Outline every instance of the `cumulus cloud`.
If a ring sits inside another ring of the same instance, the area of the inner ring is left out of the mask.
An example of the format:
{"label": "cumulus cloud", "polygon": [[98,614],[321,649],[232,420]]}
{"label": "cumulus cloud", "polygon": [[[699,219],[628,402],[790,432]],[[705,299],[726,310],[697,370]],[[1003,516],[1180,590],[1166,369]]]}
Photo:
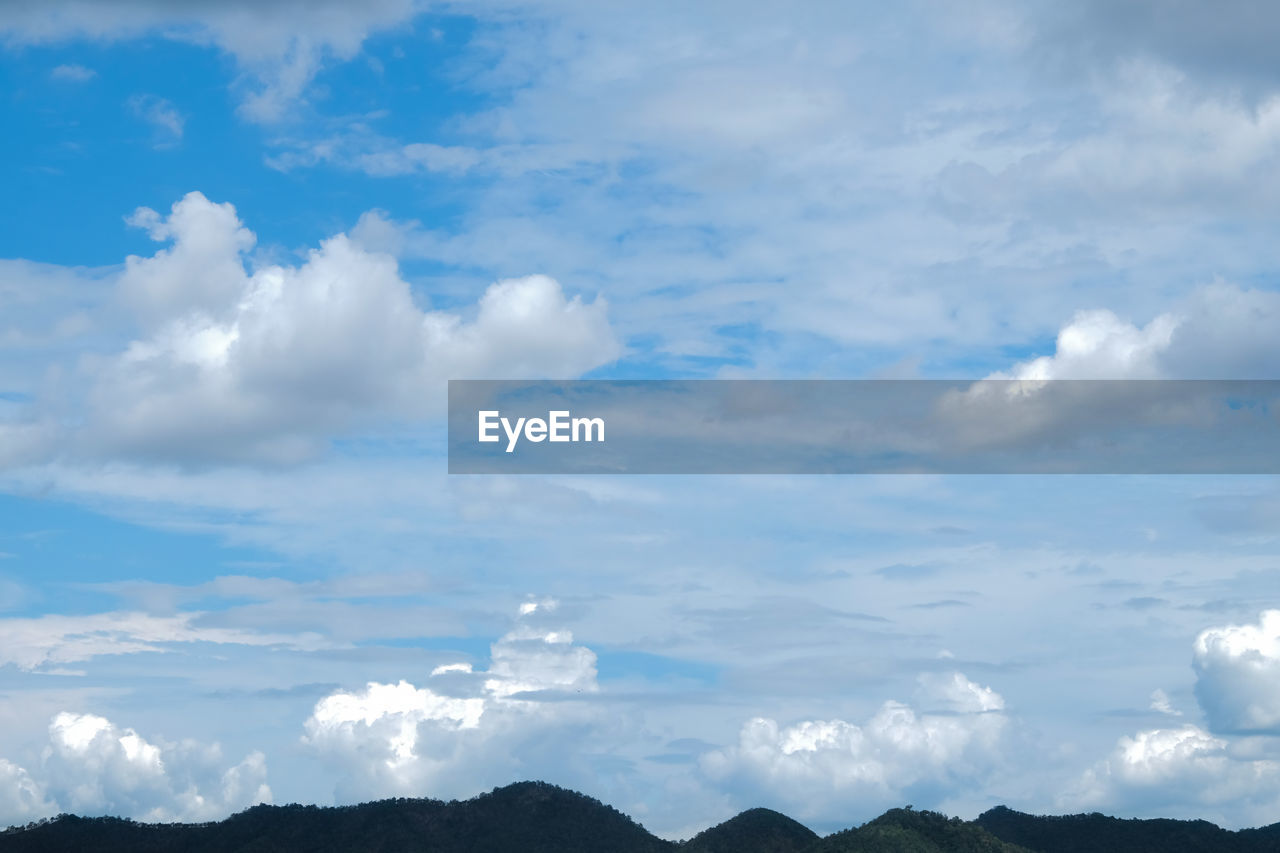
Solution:
{"label": "cumulus cloud", "polygon": [[20,822],[64,811],[88,815],[107,814],[149,821],[198,821],[219,819],[232,812],[272,799],[264,756],[256,751],[229,767],[218,744],[186,739],[174,743],[160,738],[149,740],[130,728],[121,728],[106,718],[94,714],[60,712],[49,722],[48,741],[33,772],[0,759],[0,821]]}
{"label": "cumulus cloud", "polygon": [[1280,762],[1264,759],[1237,758],[1231,752],[1229,743],[1194,725],[1189,724],[1178,728],[1146,730],[1120,738],[1112,753],[1085,773],[1078,783],[1061,798],[1060,805],[1066,808],[1105,808],[1111,811],[1156,813],[1166,808],[1229,805],[1239,814],[1254,806],[1274,805],[1277,801],[1276,785],[1280,780]]}
{"label": "cumulus cloud", "polygon": [[56,813],[57,809],[56,804],[49,800],[42,786],[33,779],[25,769],[4,759],[0,759],[0,826],[20,824]]}
{"label": "cumulus cloud", "polygon": [[1075,379],[1200,379],[1275,378],[1272,367],[1280,357],[1273,331],[1280,323],[1280,293],[1215,282],[1197,289],[1174,310],[1159,315],[1140,326],[1105,309],[1079,311],[1057,334],[1055,353],[1017,364],[1010,371],[993,374],[991,378],[1028,380]]}
{"label": "cumulus cloud", "polygon": [[[1199,633],[1193,644],[1193,664],[1197,677],[1195,695],[1208,721],[1209,729],[1190,723],[1174,728],[1154,728],[1121,737],[1112,752],[1084,773],[1058,800],[1062,808],[1103,808],[1115,812],[1156,814],[1179,809],[1205,816],[1205,809],[1215,808],[1229,823],[1267,821],[1280,803],[1280,769],[1271,736],[1280,734],[1280,610],[1263,611],[1256,624],[1215,626]],[[1151,709],[1170,716],[1181,716],[1162,689],[1152,693]]]}
{"label": "cumulus cloud", "polygon": [[108,813],[156,821],[196,821],[223,817],[229,812],[272,799],[266,780],[266,762],[261,753],[252,753],[236,764],[226,769],[219,745],[186,740],[180,742],[148,741],[131,728],[120,728],[102,716],[64,712],[56,715],[49,725],[49,745],[44,751],[41,769],[46,789],[62,808],[82,814]]}
{"label": "cumulus cloud", "polygon": [[[574,643],[570,632],[538,628],[534,611],[522,610],[519,625],[492,645],[489,669],[476,672],[466,663],[436,666],[426,686],[419,687],[403,680],[395,684],[371,682],[360,690],[335,692],[318,702],[304,726],[303,741],[343,768],[345,781],[337,792],[340,799],[364,799],[372,794],[465,795],[491,784],[500,784],[524,774],[543,775],[569,759],[568,738],[578,737],[601,721],[596,710],[572,699],[598,691],[595,653]],[[552,602],[541,602],[543,611],[555,610]]]}
{"label": "cumulus cloud", "polygon": [[379,417],[413,417],[438,407],[446,378],[573,376],[616,358],[621,348],[608,322],[605,301],[567,297],[556,280],[538,275],[495,282],[481,297],[471,320],[454,313],[419,309],[392,256],[368,251],[342,234],[326,240],[298,266],[265,265],[249,273],[243,256],[256,242],[229,204],[215,204],[194,191],[175,204],[167,218],[144,207],[130,221],[172,245],[149,257],[129,257],[119,283],[121,295],[135,309],[147,332],[117,357],[97,364],[90,408],[99,448],[160,457],[295,460],[314,452],[328,432]]}
{"label": "cumulus cloud", "polygon": [[1158,356],[1167,349],[1178,322],[1177,318],[1167,314],[1159,316],[1142,328],[1122,320],[1109,310],[1101,309],[1078,312],[1057,334],[1055,355],[1040,357],[1018,365],[1008,374],[998,374],[994,377],[1033,380],[1089,378],[1156,378],[1159,372],[1157,364]]}
{"label": "cumulus cloud", "polygon": [[[1031,441],[1057,443],[1104,436],[1103,446],[1121,447],[1125,427],[1142,425],[1185,429],[1186,448],[1194,449],[1195,434],[1209,435],[1218,430],[1240,429],[1243,436],[1258,428],[1258,422],[1224,404],[1221,386],[1139,382],[1053,383],[1057,380],[1102,380],[1275,379],[1280,347],[1271,331],[1280,323],[1280,293],[1252,289],[1217,282],[1199,288],[1172,311],[1160,314],[1141,326],[1104,309],[1080,311],[1058,331],[1054,353],[1021,362],[961,391],[949,391],[941,397],[937,412],[952,438],[962,445],[1009,450]],[[1128,447],[1116,464],[1160,469],[1160,459],[1141,456],[1147,448]],[[1223,454],[1208,441],[1205,450]]]}
{"label": "cumulus cloud", "polygon": [[1209,628],[1198,635],[1193,646],[1193,664],[1197,677],[1195,693],[1214,731],[1227,732],[1280,734],[1280,610],[1268,610],[1261,614],[1257,623]]}
{"label": "cumulus cloud", "polygon": [[272,2],[207,0],[177,4],[156,0],[146,0],[125,4],[104,4],[88,0],[63,0],[59,2],[17,2],[0,6],[0,35],[13,44],[54,43],[77,39],[107,41],[153,35],[178,41],[213,45],[234,56],[246,79],[242,83],[242,115],[251,120],[271,123],[284,117],[294,103],[303,98],[314,76],[328,59],[349,60],[357,56],[367,36],[409,22],[419,7],[415,0],[373,0],[355,5],[337,0],[276,0]]}
{"label": "cumulus cloud", "polygon": [[742,726],[737,744],[703,754],[698,765],[708,777],[784,804],[806,815],[821,814],[853,797],[880,803],[894,802],[913,786],[978,780],[994,767],[1007,723],[1002,696],[955,673],[922,678],[916,701],[933,710],[920,710],[898,701],[888,701],[865,723],[857,724],[841,720],[806,720],[786,726],[767,718],[754,718]]}

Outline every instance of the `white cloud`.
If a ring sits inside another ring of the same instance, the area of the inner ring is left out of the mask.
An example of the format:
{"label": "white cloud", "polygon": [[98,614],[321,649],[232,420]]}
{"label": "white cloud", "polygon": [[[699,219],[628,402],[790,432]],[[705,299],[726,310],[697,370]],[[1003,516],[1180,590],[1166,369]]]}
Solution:
{"label": "white cloud", "polygon": [[248,806],[272,800],[264,755],[254,751],[239,762],[228,766],[217,743],[208,744],[188,739],[177,742],[145,738],[130,728],[122,728],[98,715],[63,711],[55,715],[48,725],[48,741],[32,771],[0,758],[0,822],[21,823],[64,811],[86,815],[107,814],[149,821],[201,821],[219,819]]}
{"label": "white cloud", "polygon": [[86,82],[97,76],[97,71],[78,64],[63,64],[55,67],[50,73],[51,78],[59,81],[79,83]]}
{"label": "white cloud", "polygon": [[436,666],[430,684],[421,688],[403,680],[396,684],[370,682],[363,690],[337,692],[319,701],[305,724],[303,740],[342,768],[345,781],[337,791],[340,799],[366,799],[374,794],[469,794],[488,784],[500,784],[523,774],[545,775],[574,752],[565,739],[600,721],[596,710],[566,699],[565,692],[597,692],[595,654],[574,644],[568,631],[541,631],[523,622],[492,645],[490,669],[474,673],[466,663]]}
{"label": "white cloud", "polygon": [[49,744],[44,752],[41,767],[45,788],[61,808],[83,814],[107,813],[155,821],[196,821],[222,818],[234,811],[259,802],[271,802],[271,792],[266,782],[266,762],[261,753],[252,753],[239,763],[226,768],[219,746],[189,740],[173,743],[161,740],[152,743],[130,728],[120,728],[98,715],[63,712],[55,716],[49,725]]}
{"label": "white cloud", "polygon": [[992,378],[1007,378],[1031,380],[1125,378],[1156,378],[1158,374],[1158,357],[1169,345],[1179,319],[1167,314],[1159,316],[1141,328],[1122,320],[1109,310],[1080,311],[1057,335],[1055,355],[1041,357],[1018,365],[1007,374],[997,374]]}
{"label": "white cloud", "polygon": [[42,786],[34,780],[25,769],[4,759],[0,759],[0,826],[15,825],[20,824],[56,813],[56,805],[48,799]]}
{"label": "white cloud", "polygon": [[1070,379],[1200,379],[1276,378],[1270,367],[1280,361],[1280,346],[1271,332],[1280,322],[1280,293],[1215,282],[1196,289],[1177,308],[1154,317],[1145,325],[1134,324],[1105,309],[1080,311],[1057,334],[1055,353],[1019,363],[1007,372],[994,373],[991,377],[1029,380]]}
{"label": "white cloud", "polygon": [[1175,729],[1150,729],[1120,738],[1112,753],[1088,771],[1059,801],[1063,808],[1103,808],[1113,812],[1161,813],[1170,808],[1194,809],[1200,815],[1206,807],[1230,807],[1235,818],[1264,814],[1279,802],[1276,785],[1280,782],[1280,762],[1266,759],[1239,758],[1233,755],[1228,742],[1190,724]]}
{"label": "white cloud", "polygon": [[[1280,804],[1280,764],[1273,735],[1280,733],[1280,610],[1263,611],[1256,624],[1218,626],[1203,630],[1193,643],[1193,663],[1197,676],[1195,694],[1209,722],[1209,731],[1191,722],[1175,728],[1153,728],[1120,738],[1111,753],[1088,770],[1058,799],[1060,808],[1102,808],[1114,813],[1167,814],[1171,809],[1236,825],[1267,821]],[[1181,716],[1162,689],[1152,692],[1151,709],[1172,716]]]}
{"label": "white cloud", "polygon": [[1193,663],[1197,676],[1196,695],[1214,731],[1280,734],[1280,610],[1266,610],[1255,624],[1219,626],[1207,629],[1198,635],[1193,645]]}
{"label": "white cloud", "polygon": [[703,754],[698,765],[712,780],[781,802],[805,815],[830,814],[834,807],[853,798],[888,804],[906,789],[922,783],[972,783],[987,774],[997,761],[1006,724],[1002,697],[956,673],[947,676],[922,678],[920,700],[939,711],[918,710],[900,702],[886,701],[877,713],[861,725],[839,720],[809,720],[782,727],[772,719],[756,718],[743,725],[736,745]]}
{"label": "white cloud", "polygon": [[228,204],[215,204],[193,192],[175,204],[169,217],[142,208],[130,219],[156,239],[174,243],[149,258],[130,257],[119,281],[120,291],[150,332],[117,357],[91,366],[95,384],[90,400],[91,443],[99,450],[164,457],[296,460],[315,451],[321,438],[355,423],[416,416],[439,409],[446,378],[525,377],[571,377],[616,358],[621,349],[608,323],[605,301],[566,297],[556,280],[537,275],[495,282],[481,297],[470,321],[455,313],[419,309],[392,256],[367,251],[341,234],[324,241],[299,267],[267,265],[247,273],[243,257],[255,241]]}

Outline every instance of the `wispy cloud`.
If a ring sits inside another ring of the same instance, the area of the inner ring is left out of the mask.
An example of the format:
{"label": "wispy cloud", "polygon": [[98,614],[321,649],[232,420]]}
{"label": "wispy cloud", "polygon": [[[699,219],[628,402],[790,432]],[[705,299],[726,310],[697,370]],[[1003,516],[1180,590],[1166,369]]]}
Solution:
{"label": "wispy cloud", "polygon": [[154,95],[140,94],[130,97],[126,103],[130,111],[138,118],[153,126],[155,133],[154,145],[158,148],[172,147],[182,140],[185,126],[185,118],[169,100]]}
{"label": "wispy cloud", "polygon": [[98,73],[94,70],[78,64],[61,64],[52,69],[50,75],[54,80],[78,83],[86,82],[96,77]]}

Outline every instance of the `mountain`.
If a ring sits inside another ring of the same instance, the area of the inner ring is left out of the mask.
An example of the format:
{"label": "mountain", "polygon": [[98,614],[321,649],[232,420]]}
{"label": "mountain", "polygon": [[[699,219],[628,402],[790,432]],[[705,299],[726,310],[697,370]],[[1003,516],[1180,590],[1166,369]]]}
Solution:
{"label": "mountain", "polygon": [[701,833],[681,846],[680,853],[804,853],[820,839],[816,833],[791,818],[769,809],[756,808],[744,812],[733,818]]}
{"label": "mountain", "polygon": [[891,810],[862,826],[836,833],[820,841],[805,853],[1029,853],[1026,849],[1000,839],[980,826],[934,812],[902,808]]}
{"label": "mountain", "polygon": [[309,806],[256,806],[218,823],[187,825],[144,824],[112,818],[61,817],[32,828],[0,834],[0,852],[47,853],[70,851],[93,853],[294,853],[430,851],[434,853],[586,853],[671,853],[676,845],[652,835],[625,815],[591,798],[544,783],[518,783],[466,801],[446,803],[427,799],[396,799],[336,808]]}
{"label": "mountain", "polygon": [[199,824],[146,824],[112,817],[88,818],[66,815],[0,832],[0,853],[331,853],[411,853],[797,853],[1106,853],[1275,853],[1280,850],[1280,824],[1232,832],[1203,821],[1116,819],[1097,814],[1056,817],[1032,816],[998,806],[970,822],[929,811],[896,808],[865,824],[822,838],[785,815],[766,809],[751,809],[680,844],[660,839],[622,813],[590,797],[544,783],[524,781],[465,801],[392,799],[345,807],[258,805],[218,822]]}
{"label": "mountain", "polygon": [[1184,853],[1273,853],[1280,850],[1280,823],[1257,829],[1229,831],[1203,820],[1142,819],[1119,819],[1095,813],[1064,816],[1034,816],[1000,806],[983,813],[973,822],[999,838],[1044,853],[1164,853],[1169,850]]}

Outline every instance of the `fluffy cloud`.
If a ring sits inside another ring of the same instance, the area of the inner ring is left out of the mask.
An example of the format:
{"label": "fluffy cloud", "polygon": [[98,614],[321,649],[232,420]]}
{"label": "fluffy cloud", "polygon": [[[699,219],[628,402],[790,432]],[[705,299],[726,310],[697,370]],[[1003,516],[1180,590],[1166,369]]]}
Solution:
{"label": "fluffy cloud", "polygon": [[118,727],[101,716],[63,712],[51,720],[43,764],[46,788],[61,807],[81,813],[105,813],[126,815],[149,820],[203,820],[221,817],[234,810],[272,799],[266,782],[266,761],[260,753],[253,753],[234,766],[224,769],[220,747],[187,740],[178,743],[150,742],[131,729]]}
{"label": "fluffy cloud", "polygon": [[1197,676],[1196,695],[1214,731],[1280,734],[1280,609],[1262,612],[1257,624],[1231,625],[1209,628],[1198,635],[1193,646],[1193,663]]}
{"label": "fluffy cloud", "polygon": [[392,257],[367,251],[341,234],[323,242],[299,267],[268,265],[248,273],[243,257],[256,241],[228,204],[216,204],[193,192],[174,205],[168,218],[143,208],[131,220],[172,245],[147,258],[130,257],[118,286],[148,332],[119,356],[97,365],[90,405],[96,449],[154,457],[295,460],[312,453],[327,434],[361,420],[422,414],[440,403],[443,379],[494,376],[573,376],[615,358],[621,350],[607,320],[605,302],[566,298],[557,281],[538,275],[496,282],[482,295],[472,321],[454,313],[419,310]]}
{"label": "fluffy cloud", "polygon": [[1038,358],[1018,365],[1009,373],[1008,378],[1035,380],[1087,378],[1154,378],[1158,375],[1157,358],[1168,347],[1178,320],[1169,314],[1162,315],[1140,328],[1122,320],[1109,310],[1080,311],[1057,335],[1055,355]]}
{"label": "fluffy cloud", "polygon": [[25,769],[6,760],[0,758],[0,825],[11,825],[24,823],[30,820],[45,817],[56,812],[56,804],[48,800],[43,787],[36,782]]}
{"label": "fluffy cloud", "polygon": [[[1280,734],[1280,610],[1264,611],[1256,624],[1217,626],[1202,631],[1193,643],[1193,663],[1197,676],[1195,695],[1209,722],[1209,731],[1190,723],[1174,728],[1156,728],[1121,737],[1112,752],[1090,769],[1059,800],[1063,808],[1103,808],[1114,811],[1153,815],[1172,809],[1191,810],[1204,817],[1206,809],[1215,809],[1229,823],[1269,821],[1280,801],[1280,761],[1275,758],[1275,743],[1268,735]],[[1162,690],[1152,694],[1152,711],[1179,716]],[[1263,736],[1248,738],[1232,738],[1239,734]]]}
{"label": "fluffy cloud", "polygon": [[554,602],[544,602],[535,610],[522,609],[520,625],[491,646],[491,666],[479,673],[466,663],[437,666],[427,685],[370,683],[362,690],[337,692],[319,701],[305,724],[303,740],[344,770],[344,782],[337,792],[340,799],[365,799],[374,794],[462,795],[527,774],[546,776],[572,753],[566,738],[578,738],[601,721],[596,711],[572,699],[579,694],[596,692],[596,657],[589,649],[573,644],[571,633],[536,628],[536,612],[554,611]]}
{"label": "fluffy cloud", "polygon": [[0,820],[21,821],[66,810],[84,814],[110,814],[152,821],[198,821],[216,819],[256,803],[271,801],[272,795],[266,781],[266,763],[262,753],[252,753],[228,768],[218,743],[149,741],[132,729],[119,727],[100,715],[61,712],[51,720],[38,771],[34,773],[0,759],[0,787],[6,791],[0,802]]}
{"label": "fluffy cloud", "polygon": [[919,710],[898,701],[886,701],[876,714],[860,725],[840,720],[809,720],[782,727],[773,719],[755,718],[743,725],[736,745],[703,754],[699,767],[712,780],[740,787],[808,815],[821,814],[853,797],[884,803],[893,802],[914,786],[979,779],[993,767],[1007,722],[1000,695],[956,673],[943,677],[923,677],[917,701],[931,710]]}
{"label": "fluffy cloud", "polygon": [[1280,358],[1273,330],[1280,324],[1280,293],[1247,289],[1218,282],[1199,288],[1175,310],[1161,314],[1140,327],[1105,309],[1081,311],[1057,333],[1055,354],[1033,359],[992,377],[1032,380],[1065,379],[1189,379],[1276,378],[1266,369]]}
{"label": "fluffy cloud", "polygon": [[1280,779],[1280,762],[1266,759],[1239,758],[1232,754],[1229,743],[1191,724],[1177,728],[1148,730],[1120,738],[1111,754],[1084,774],[1078,785],[1061,798],[1060,805],[1065,808],[1096,808],[1152,814],[1171,807],[1230,806],[1236,815],[1248,814],[1251,807],[1272,807],[1277,803],[1276,786]]}
{"label": "fluffy cloud", "polygon": [[[1041,441],[1040,450],[1064,440],[1077,441],[1083,436],[1107,436],[1104,445],[1122,446],[1125,426],[1170,426],[1187,430],[1182,439],[1191,450],[1198,435],[1233,428],[1231,409],[1223,405],[1217,386],[1156,383],[1122,383],[1050,384],[1052,380],[1275,379],[1280,350],[1271,331],[1280,323],[1280,293],[1245,289],[1219,282],[1199,288],[1172,311],[1162,313],[1143,325],[1134,324],[1105,309],[1080,311],[1058,332],[1054,353],[1025,361],[988,376],[991,380],[1018,380],[983,383],[943,395],[938,410],[941,424],[956,441],[977,448],[1014,449],[1022,442]],[[1129,446],[1114,464],[1162,471],[1163,460],[1143,454],[1150,449]],[[1211,440],[1203,445],[1206,452],[1224,454]],[[1257,425],[1241,427],[1246,433]]]}

